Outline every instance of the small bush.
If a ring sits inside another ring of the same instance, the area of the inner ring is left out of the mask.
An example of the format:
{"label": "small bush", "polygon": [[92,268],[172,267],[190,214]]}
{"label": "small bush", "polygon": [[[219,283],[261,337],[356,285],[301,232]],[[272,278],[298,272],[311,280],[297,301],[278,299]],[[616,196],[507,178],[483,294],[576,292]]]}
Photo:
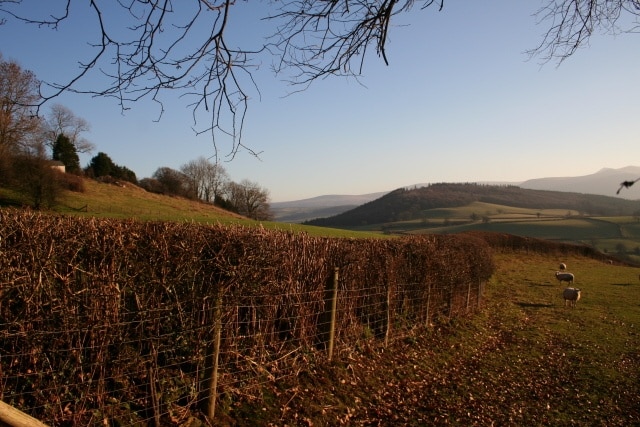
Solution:
{"label": "small bush", "polygon": [[84,179],[78,175],[68,174],[61,174],[61,178],[60,180],[62,185],[64,189],[74,192],[81,193],[85,193],[85,188]]}

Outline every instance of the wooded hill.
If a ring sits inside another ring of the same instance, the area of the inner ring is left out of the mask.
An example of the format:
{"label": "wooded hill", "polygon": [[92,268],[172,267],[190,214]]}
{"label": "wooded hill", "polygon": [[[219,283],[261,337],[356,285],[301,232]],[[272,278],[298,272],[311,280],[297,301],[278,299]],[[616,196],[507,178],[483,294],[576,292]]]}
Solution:
{"label": "wooded hill", "polygon": [[474,202],[481,202],[514,207],[534,209],[562,209],[577,211],[584,215],[612,216],[631,215],[640,215],[640,201],[633,201],[620,198],[589,194],[525,189],[511,185],[504,186],[469,183],[440,183],[412,189],[397,189],[375,200],[335,216],[311,220],[304,224],[333,227],[352,227],[401,221],[408,221],[422,218],[423,212],[430,209],[462,207]]}

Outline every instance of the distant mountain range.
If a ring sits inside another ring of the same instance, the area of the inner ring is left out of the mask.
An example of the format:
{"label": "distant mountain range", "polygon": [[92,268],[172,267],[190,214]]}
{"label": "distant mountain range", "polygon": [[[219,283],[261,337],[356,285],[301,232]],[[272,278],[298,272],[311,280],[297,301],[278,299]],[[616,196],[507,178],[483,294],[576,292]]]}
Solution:
{"label": "distant mountain range", "polygon": [[[508,185],[515,186],[525,189],[577,193],[608,196],[633,200],[640,200],[640,181],[637,185],[622,189],[619,195],[615,195],[623,181],[633,181],[640,178],[640,167],[633,166],[618,169],[604,168],[593,174],[574,177],[553,177],[533,179],[522,182],[478,182],[478,184],[495,185]],[[276,221],[296,223],[322,218],[332,217],[378,199],[389,193],[385,191],[360,195],[325,195],[312,198],[294,201],[272,203],[271,208]],[[404,188],[418,188],[427,186],[430,184],[414,184]]]}
{"label": "distant mountain range", "polygon": [[386,192],[378,192],[360,195],[325,195],[307,199],[285,202],[277,202],[271,204],[271,210],[274,215],[276,221],[298,223],[317,218],[330,217],[355,208],[363,204],[379,198],[388,193]]}
{"label": "distant mountain range", "polygon": [[634,200],[640,199],[640,183],[629,188],[621,190],[617,196],[616,193],[622,181],[632,181],[640,178],[640,167],[634,166],[627,167],[618,169],[604,168],[593,174],[583,176],[571,177],[555,177],[534,179],[528,180],[519,184],[521,188],[545,190],[570,192],[611,196]]}

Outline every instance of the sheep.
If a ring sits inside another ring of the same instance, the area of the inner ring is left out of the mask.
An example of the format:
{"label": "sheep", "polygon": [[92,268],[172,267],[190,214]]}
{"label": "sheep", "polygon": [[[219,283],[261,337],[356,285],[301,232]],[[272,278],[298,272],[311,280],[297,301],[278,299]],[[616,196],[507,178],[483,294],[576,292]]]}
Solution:
{"label": "sheep", "polygon": [[567,268],[565,263],[560,263],[559,265],[559,269],[562,271],[566,270],[566,268]]}
{"label": "sheep", "polygon": [[573,284],[574,280],[574,275],[571,273],[566,272],[564,273],[559,272],[561,271],[556,271],[555,275],[558,281],[561,283],[564,281],[568,282],[569,284]]}
{"label": "sheep", "polygon": [[577,301],[579,301],[581,297],[581,290],[577,288],[569,287],[564,289],[563,294],[564,301],[565,303],[565,308],[569,302],[570,307],[574,308],[576,305]]}

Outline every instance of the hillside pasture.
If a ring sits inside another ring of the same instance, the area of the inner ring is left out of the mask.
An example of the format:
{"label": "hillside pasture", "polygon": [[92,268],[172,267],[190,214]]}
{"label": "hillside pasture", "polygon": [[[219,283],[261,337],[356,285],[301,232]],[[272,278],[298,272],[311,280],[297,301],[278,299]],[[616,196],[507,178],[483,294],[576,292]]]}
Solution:
{"label": "hillside pasture", "polygon": [[[640,283],[637,268],[608,264],[594,259],[571,255],[508,252],[495,254],[496,271],[486,288],[485,309],[473,316],[445,324],[436,324],[411,339],[398,340],[381,352],[365,346],[361,351],[348,353],[340,364],[315,366],[314,374],[307,373],[277,388],[275,408],[249,404],[241,410],[243,421],[236,425],[248,426],[261,416],[278,425],[422,426],[490,426],[621,426],[640,425],[640,340],[637,329],[640,322]],[[566,262],[583,294],[575,308],[564,307],[562,286],[553,276],[559,262]]]}
{"label": "hillside pasture", "polygon": [[512,234],[539,238],[547,240],[574,242],[583,242],[595,238],[614,238],[621,237],[618,226],[604,221],[594,220],[587,218],[559,218],[554,220],[547,219],[541,220],[526,220],[520,219],[493,221],[486,223],[475,223],[454,227],[445,227],[430,231],[440,233],[453,233],[473,230],[477,230]]}
{"label": "hillside pasture", "polygon": [[[350,230],[266,221],[255,221],[208,203],[173,196],[151,193],[129,182],[113,183],[105,183],[90,179],[83,179],[84,192],[64,191],[51,213],[82,217],[108,218],[121,219],[130,218],[143,221],[191,222],[203,224],[212,224],[256,226],[299,233],[303,232],[315,236],[338,237],[384,237],[379,231],[368,231],[362,232]],[[19,207],[28,205],[21,195],[7,188],[0,188],[0,207]]]}
{"label": "hillside pasture", "polygon": [[[640,236],[640,222],[635,219],[626,220],[626,217],[621,217],[619,224],[621,226],[623,234],[627,234],[630,236]],[[616,218],[612,218],[611,221],[616,221]]]}
{"label": "hillside pasture", "polygon": [[126,182],[115,184],[86,179],[84,180],[85,192],[74,192],[66,191],[60,199],[56,212],[81,216],[112,218],[136,218],[142,220],[158,220],[179,221],[192,220],[196,222],[219,222],[226,223],[246,219],[243,217],[208,204],[182,198],[151,193],[133,184]]}
{"label": "hillside pasture", "polygon": [[554,241],[590,245],[603,252],[622,255],[633,262],[640,262],[640,222],[636,216],[584,216],[575,211],[559,209],[536,209],[518,208],[487,203],[475,202],[466,206],[455,208],[440,208],[423,211],[421,219],[369,225],[352,229],[373,231],[377,230],[389,234],[445,234],[469,231],[486,231],[511,234]]}
{"label": "hillside pasture", "polygon": [[444,218],[455,219],[463,219],[468,220],[474,215],[480,217],[487,216],[491,218],[555,218],[570,215],[578,215],[577,211],[562,209],[538,209],[522,208],[483,202],[474,202],[465,206],[453,208],[440,208],[425,210],[422,214],[422,218],[433,219],[440,219]]}

